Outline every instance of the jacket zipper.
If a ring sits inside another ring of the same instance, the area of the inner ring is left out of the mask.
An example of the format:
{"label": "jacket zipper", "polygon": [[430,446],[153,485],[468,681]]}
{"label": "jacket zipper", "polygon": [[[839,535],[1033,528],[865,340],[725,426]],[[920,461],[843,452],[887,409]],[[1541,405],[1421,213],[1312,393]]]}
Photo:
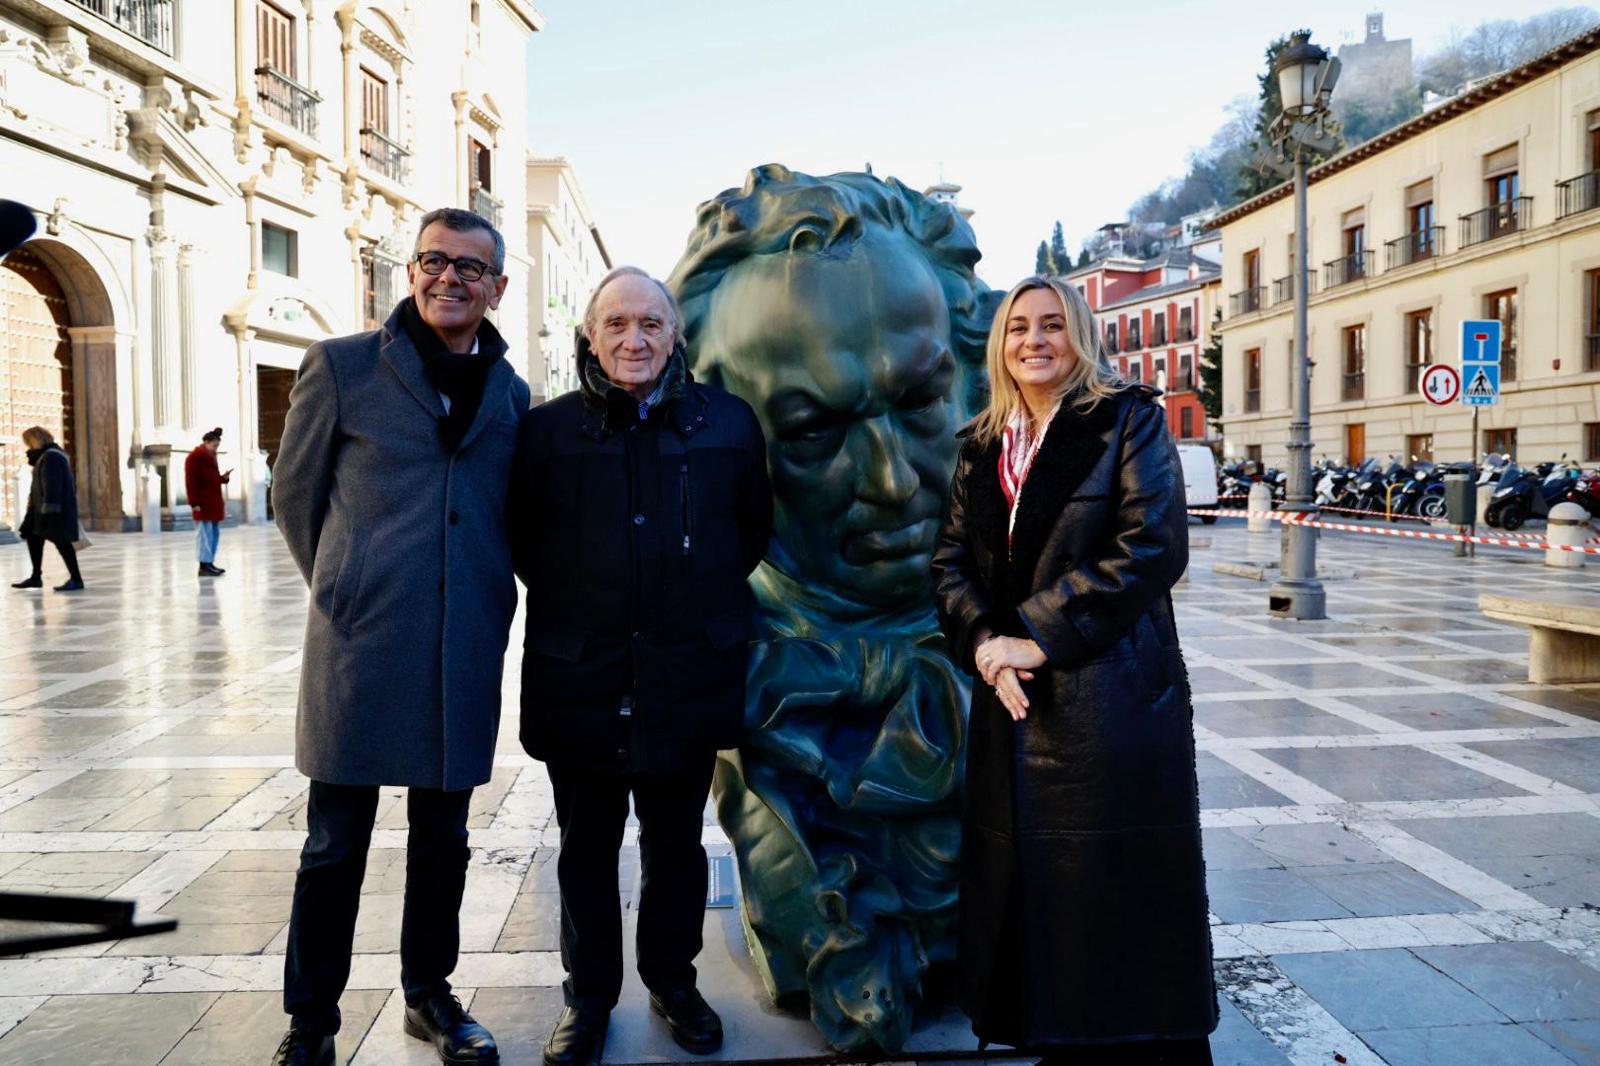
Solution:
{"label": "jacket zipper", "polygon": [[688,557],[691,552],[691,525],[690,516],[691,502],[689,472],[689,468],[686,462],[680,468],[682,531],[682,555]]}

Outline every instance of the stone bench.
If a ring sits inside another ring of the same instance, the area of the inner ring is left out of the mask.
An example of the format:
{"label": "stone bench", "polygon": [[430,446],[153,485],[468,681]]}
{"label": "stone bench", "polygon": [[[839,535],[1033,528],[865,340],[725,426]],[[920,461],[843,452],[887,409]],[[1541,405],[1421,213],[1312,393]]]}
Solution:
{"label": "stone bench", "polygon": [[1593,591],[1575,592],[1536,599],[1483,593],[1479,598],[1479,609],[1489,618],[1525,625],[1530,629],[1529,680],[1536,683],[1559,684],[1600,681],[1600,593]]}

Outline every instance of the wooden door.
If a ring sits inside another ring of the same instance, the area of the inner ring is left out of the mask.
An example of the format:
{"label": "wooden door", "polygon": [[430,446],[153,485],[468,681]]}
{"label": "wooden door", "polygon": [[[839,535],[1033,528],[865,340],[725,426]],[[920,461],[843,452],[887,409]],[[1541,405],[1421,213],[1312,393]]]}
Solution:
{"label": "wooden door", "polygon": [[1365,442],[1365,429],[1364,424],[1347,424],[1345,428],[1346,446],[1346,462],[1352,465],[1361,463],[1366,459]]}
{"label": "wooden door", "polygon": [[[0,469],[7,485],[15,484],[16,474],[26,461],[19,433],[35,424],[49,430],[69,456],[73,456],[73,384],[70,339],[67,330],[70,323],[65,295],[56,278],[38,257],[24,247],[0,260],[0,438],[7,446],[0,450]],[[21,515],[6,514],[5,519],[15,524]]]}

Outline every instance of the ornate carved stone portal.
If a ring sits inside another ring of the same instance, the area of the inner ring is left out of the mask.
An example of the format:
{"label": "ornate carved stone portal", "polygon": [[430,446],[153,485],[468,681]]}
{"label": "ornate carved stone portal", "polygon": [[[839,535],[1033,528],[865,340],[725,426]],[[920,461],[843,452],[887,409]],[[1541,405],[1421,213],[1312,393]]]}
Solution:
{"label": "ornate carved stone portal", "polygon": [[770,996],[781,1005],[808,1005],[814,1023],[834,1048],[899,1050],[909,1035],[929,966],[952,961],[969,682],[951,661],[932,607],[929,563],[959,447],[955,433],[985,399],[984,343],[997,298],[972,271],[980,256],[971,229],[954,209],[863,172],[814,177],[769,164],[700,207],[695,231],[669,282],[683,307],[690,365],[697,377],[749,401],[767,434],[776,528],[765,560],[753,577],[762,632],[750,665],[746,745],[720,756],[714,785],[718,816],[737,850],[747,939]]}

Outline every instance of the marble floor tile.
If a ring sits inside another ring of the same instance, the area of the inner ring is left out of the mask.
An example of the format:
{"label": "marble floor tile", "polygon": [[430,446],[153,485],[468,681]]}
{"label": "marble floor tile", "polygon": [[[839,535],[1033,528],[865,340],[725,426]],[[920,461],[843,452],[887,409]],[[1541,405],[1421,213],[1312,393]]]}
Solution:
{"label": "marble floor tile", "polygon": [[1477,909],[1475,904],[1401,863],[1363,863],[1294,868],[1296,874],[1357,917],[1454,913]]}
{"label": "marble floor tile", "polygon": [[19,1063],[114,1063],[118,1066],[157,1066],[184,1038],[218,998],[216,993],[61,995],[50,998],[0,1040],[0,1061]]}
{"label": "marble floor tile", "polygon": [[1600,973],[1546,943],[1497,943],[1491,944],[1420,948],[1412,949],[1417,956],[1466,987],[1517,1022],[1543,1022],[1600,1018]]}
{"label": "marble floor tile", "polygon": [[1355,801],[1390,800],[1449,799],[1522,795],[1525,791],[1419,749],[1399,747],[1359,749],[1335,748],[1280,749],[1270,752],[1271,760],[1345,799]]}
{"label": "marble floor tile", "polygon": [[1427,965],[1407,950],[1382,949],[1369,951],[1284,955],[1275,960],[1284,973],[1348,1028],[1358,1032],[1509,1021],[1505,1015],[1460,984]]}
{"label": "marble floor tile", "polygon": [[1493,1063],[1520,1066],[1571,1066],[1571,1060],[1555,1050],[1526,1027],[1503,1024],[1449,1025],[1426,1028],[1397,1029],[1360,1032],[1361,1038],[1391,1066],[1442,1066],[1446,1064]]}

